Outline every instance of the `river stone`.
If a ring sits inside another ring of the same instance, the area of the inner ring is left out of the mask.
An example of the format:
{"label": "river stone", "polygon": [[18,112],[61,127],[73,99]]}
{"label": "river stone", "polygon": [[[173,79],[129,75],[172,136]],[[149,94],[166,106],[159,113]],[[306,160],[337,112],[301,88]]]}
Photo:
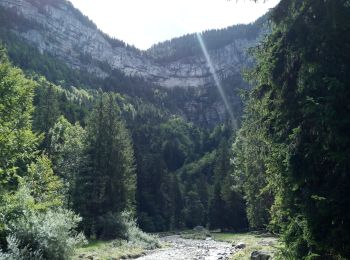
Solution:
{"label": "river stone", "polygon": [[253,251],[251,255],[251,260],[266,260],[271,259],[271,254],[270,252],[262,251]]}
{"label": "river stone", "polygon": [[242,242],[238,242],[235,246],[235,249],[244,249],[246,246],[246,244]]}

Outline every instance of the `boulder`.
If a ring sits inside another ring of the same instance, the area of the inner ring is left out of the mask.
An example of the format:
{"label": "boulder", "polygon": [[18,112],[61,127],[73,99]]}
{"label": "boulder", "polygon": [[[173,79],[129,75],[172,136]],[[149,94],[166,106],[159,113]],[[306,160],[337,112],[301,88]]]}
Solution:
{"label": "boulder", "polygon": [[246,244],[242,242],[238,242],[234,247],[236,249],[244,249],[246,246]]}
{"label": "boulder", "polygon": [[271,253],[266,251],[253,251],[251,255],[251,260],[268,260],[272,258],[271,255]]}

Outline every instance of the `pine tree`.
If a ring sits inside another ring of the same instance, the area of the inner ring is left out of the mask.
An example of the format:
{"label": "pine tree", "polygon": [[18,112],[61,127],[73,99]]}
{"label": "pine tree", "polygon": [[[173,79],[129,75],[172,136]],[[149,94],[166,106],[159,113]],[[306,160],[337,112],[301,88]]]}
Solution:
{"label": "pine tree", "polygon": [[225,203],[222,197],[221,191],[221,187],[219,182],[217,182],[214,187],[214,189],[211,200],[210,199],[209,210],[209,225],[211,229],[221,229],[225,228]]}
{"label": "pine tree", "polygon": [[[133,151],[130,138],[124,125],[120,118],[120,112],[113,94],[107,93],[102,93],[99,98],[96,106],[87,125],[87,141],[86,154],[88,163],[79,175],[79,181],[81,188],[79,193],[80,199],[77,203],[78,209],[85,219],[87,234],[92,235],[94,226],[97,224],[99,217],[103,216],[109,212],[114,213],[120,213],[125,210],[133,212],[135,204],[135,175]],[[97,235],[104,230],[95,230]]]}
{"label": "pine tree", "polygon": [[[271,223],[270,211],[274,200],[274,195],[272,187],[268,185],[270,180],[270,177],[266,171],[266,158],[268,154],[269,148],[265,141],[261,127],[259,127],[260,121],[264,119],[260,108],[255,101],[248,101],[246,103],[244,119],[241,128],[238,132],[236,139],[233,146],[233,174],[235,178],[236,185],[241,189],[247,204],[247,216],[250,228],[259,229],[266,229]],[[274,227],[274,231],[278,231],[278,227]]]}
{"label": "pine tree", "polygon": [[37,82],[38,82],[38,86],[36,90],[36,95],[34,101],[35,107],[35,111],[33,117],[34,118],[33,123],[33,129],[42,133],[44,133],[44,139],[42,145],[42,149],[49,149],[49,137],[48,135],[49,131],[53,126],[58,118],[60,114],[58,99],[58,94],[57,90],[53,84],[47,81],[44,77],[40,77]]}

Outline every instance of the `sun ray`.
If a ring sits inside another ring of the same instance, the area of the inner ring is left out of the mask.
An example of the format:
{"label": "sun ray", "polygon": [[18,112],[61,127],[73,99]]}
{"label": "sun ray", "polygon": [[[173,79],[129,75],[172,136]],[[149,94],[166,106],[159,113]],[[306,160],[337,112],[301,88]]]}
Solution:
{"label": "sun ray", "polygon": [[209,54],[202,37],[201,33],[197,33],[197,38],[208,66],[214,80],[216,86],[222,99],[225,106],[227,112],[231,120],[234,127],[235,129],[236,127],[236,121],[231,107],[226,97],[226,94],[223,88],[220,80],[216,72],[212,62]]}

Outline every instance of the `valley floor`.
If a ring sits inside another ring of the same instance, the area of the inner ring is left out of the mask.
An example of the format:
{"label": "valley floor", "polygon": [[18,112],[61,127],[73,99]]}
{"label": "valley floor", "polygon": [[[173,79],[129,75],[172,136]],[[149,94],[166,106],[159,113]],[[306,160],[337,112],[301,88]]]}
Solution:
{"label": "valley floor", "polygon": [[240,234],[228,233],[211,233],[210,236],[202,237],[204,239],[196,239],[196,233],[190,233],[186,232],[185,234],[170,235],[164,236],[160,238],[162,248],[151,250],[147,250],[137,245],[120,242],[102,242],[100,241],[92,243],[85,247],[78,250],[75,259],[91,259],[95,260],[135,258],[141,260],[168,260],[166,259],[181,260],[193,259],[196,260],[212,260],[217,259],[226,260],[250,259],[252,251],[261,251],[268,252],[271,256],[279,244],[277,238],[266,234],[244,233]]}
{"label": "valley floor", "polygon": [[137,259],[142,260],[157,260],[166,259],[181,260],[194,259],[198,260],[203,259],[209,260],[220,259],[229,259],[230,255],[234,252],[234,247],[232,247],[231,243],[225,242],[214,241],[211,237],[204,240],[190,239],[185,239],[180,237],[180,235],[174,235],[172,236],[168,236],[161,238],[161,241],[169,246],[158,250]]}

